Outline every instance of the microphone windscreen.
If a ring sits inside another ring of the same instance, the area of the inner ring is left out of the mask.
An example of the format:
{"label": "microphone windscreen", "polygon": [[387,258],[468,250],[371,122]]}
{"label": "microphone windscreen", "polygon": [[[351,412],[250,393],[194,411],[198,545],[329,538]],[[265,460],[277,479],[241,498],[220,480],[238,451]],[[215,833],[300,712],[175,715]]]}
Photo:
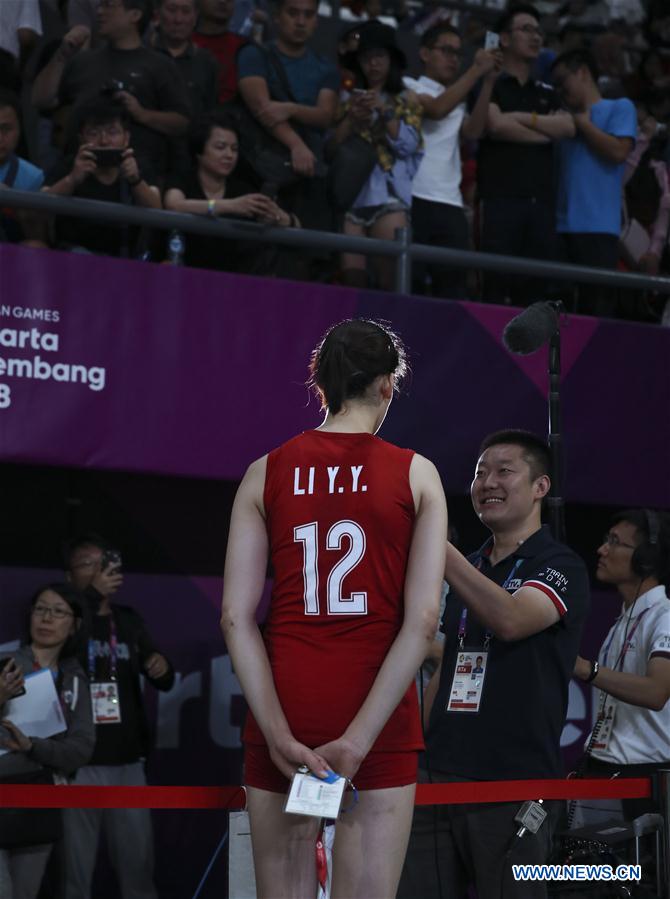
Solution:
{"label": "microphone windscreen", "polygon": [[558,314],[553,304],[547,301],[542,301],[531,305],[508,323],[503,332],[503,343],[513,353],[523,355],[531,354],[540,348],[544,343],[548,341],[559,326]]}

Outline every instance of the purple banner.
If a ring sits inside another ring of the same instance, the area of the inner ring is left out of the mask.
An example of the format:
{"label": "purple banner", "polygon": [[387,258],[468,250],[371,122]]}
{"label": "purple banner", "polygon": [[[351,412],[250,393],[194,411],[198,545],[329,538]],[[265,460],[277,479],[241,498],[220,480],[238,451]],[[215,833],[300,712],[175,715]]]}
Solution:
{"label": "purple banner", "polygon": [[[239,479],[249,462],[301,429],[314,426],[319,417],[316,403],[307,404],[306,363],[316,341],[328,325],[353,314],[387,318],[409,344],[413,369],[410,397],[400,396],[384,427],[384,437],[423,452],[438,464],[449,493],[466,492],[478,444],[485,432],[512,425],[547,431],[547,348],[528,358],[511,356],[501,344],[501,331],[516,309],[352,291],[342,288],[257,279],[196,270],[0,246],[2,288],[0,299],[0,458],[5,461]],[[664,460],[670,440],[670,329],[567,316],[562,331],[564,439],[567,463],[566,498],[579,502],[670,506],[670,480]]]}

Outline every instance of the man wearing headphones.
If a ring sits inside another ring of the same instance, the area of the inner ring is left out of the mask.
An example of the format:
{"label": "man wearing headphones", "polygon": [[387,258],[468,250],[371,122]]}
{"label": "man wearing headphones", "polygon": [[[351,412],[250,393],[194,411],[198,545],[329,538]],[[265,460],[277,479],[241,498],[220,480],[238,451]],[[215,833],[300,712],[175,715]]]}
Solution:
{"label": "man wearing headphones", "polygon": [[[648,776],[670,762],[670,606],[667,591],[670,580],[670,519],[651,510],[635,509],[617,514],[598,551],[597,580],[615,586],[623,601],[621,613],[607,635],[596,660],[590,661],[578,656],[574,672],[576,677],[599,688],[598,718],[587,744],[585,774],[635,777]],[[651,808],[650,800],[626,800],[623,808],[627,818],[635,817]]]}

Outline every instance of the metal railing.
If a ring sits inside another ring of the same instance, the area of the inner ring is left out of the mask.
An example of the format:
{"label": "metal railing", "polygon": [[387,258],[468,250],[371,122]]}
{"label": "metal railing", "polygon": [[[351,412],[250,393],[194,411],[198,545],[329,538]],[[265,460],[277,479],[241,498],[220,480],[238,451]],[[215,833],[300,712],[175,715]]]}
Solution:
{"label": "metal railing", "polygon": [[22,208],[53,215],[65,215],[117,225],[130,225],[232,239],[241,239],[309,250],[314,249],[394,258],[396,262],[395,291],[402,294],[411,293],[412,263],[416,261],[444,266],[525,275],[549,280],[594,284],[629,290],[638,290],[670,295],[670,278],[632,273],[625,273],[550,261],[458,250],[412,243],[410,228],[397,228],[396,239],[392,241],[303,229],[280,228],[242,220],[215,219],[193,214],[141,208],[117,203],[62,197],[43,192],[12,190],[3,190],[0,196],[0,207]]}

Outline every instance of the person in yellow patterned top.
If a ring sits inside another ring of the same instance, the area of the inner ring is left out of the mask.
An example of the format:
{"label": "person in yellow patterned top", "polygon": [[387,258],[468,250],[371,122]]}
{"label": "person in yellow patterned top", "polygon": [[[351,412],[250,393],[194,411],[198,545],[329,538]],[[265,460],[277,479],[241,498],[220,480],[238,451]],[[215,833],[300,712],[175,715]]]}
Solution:
{"label": "person in yellow patterned top", "polygon": [[[361,26],[358,50],[347,61],[347,66],[356,76],[356,86],[344,97],[333,138],[333,145],[342,145],[353,137],[369,143],[375,150],[376,160],[367,179],[344,217],[343,232],[349,235],[394,239],[395,229],[408,225],[411,202],[411,185],[423,153],[421,131],[422,109],[415,94],[403,88],[401,73],[406,67],[406,57],[396,45],[393,29],[376,21]],[[361,255],[344,253],[342,257],[343,279],[351,286],[367,286],[366,259]],[[390,258],[374,259],[377,286],[389,290],[393,287],[394,262]]]}

